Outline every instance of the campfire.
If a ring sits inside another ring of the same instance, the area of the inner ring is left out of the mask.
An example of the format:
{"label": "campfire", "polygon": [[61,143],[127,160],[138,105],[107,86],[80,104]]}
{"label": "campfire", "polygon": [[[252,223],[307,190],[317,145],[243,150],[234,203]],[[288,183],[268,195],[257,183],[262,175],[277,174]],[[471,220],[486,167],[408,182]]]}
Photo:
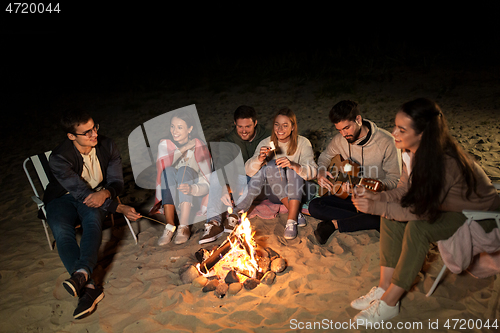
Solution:
{"label": "campfire", "polygon": [[211,251],[202,248],[195,254],[199,262],[196,266],[191,266],[180,276],[184,283],[192,283],[202,288],[204,292],[215,291],[215,295],[222,299],[227,293],[236,295],[243,287],[250,290],[256,288],[260,283],[273,284],[277,273],[282,272],[286,267],[286,261],[270,248],[262,248],[256,244],[250,222],[245,213],[240,215],[234,214],[230,208],[228,214],[228,219],[235,219],[237,223],[233,231],[221,245]]}

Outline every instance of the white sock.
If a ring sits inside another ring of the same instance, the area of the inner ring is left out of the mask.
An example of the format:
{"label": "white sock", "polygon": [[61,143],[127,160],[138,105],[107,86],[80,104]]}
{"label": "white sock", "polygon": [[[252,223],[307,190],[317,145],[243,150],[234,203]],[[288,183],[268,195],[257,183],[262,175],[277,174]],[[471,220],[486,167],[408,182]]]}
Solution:
{"label": "white sock", "polygon": [[89,278],[89,274],[86,270],[82,268],[82,269],[77,270],[76,272],[79,272],[84,274],[87,281]]}

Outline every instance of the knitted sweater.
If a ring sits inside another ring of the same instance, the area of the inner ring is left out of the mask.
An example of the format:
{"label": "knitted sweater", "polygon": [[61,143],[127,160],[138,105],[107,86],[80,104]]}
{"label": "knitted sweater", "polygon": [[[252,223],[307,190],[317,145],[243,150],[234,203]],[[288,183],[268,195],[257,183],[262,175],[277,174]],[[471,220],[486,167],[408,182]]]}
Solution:
{"label": "knitted sweater", "polygon": [[[271,159],[275,159],[286,156],[291,161],[299,164],[301,167],[297,175],[306,180],[314,179],[317,174],[317,165],[314,160],[314,153],[310,141],[306,138],[299,135],[297,149],[293,155],[286,155],[289,143],[284,143],[278,142],[278,144],[282,153],[274,155]],[[270,147],[271,137],[267,137],[258,144],[254,154],[245,164],[245,170],[247,175],[251,177],[257,173],[265,162],[261,163],[258,159],[261,147],[265,146]]]}

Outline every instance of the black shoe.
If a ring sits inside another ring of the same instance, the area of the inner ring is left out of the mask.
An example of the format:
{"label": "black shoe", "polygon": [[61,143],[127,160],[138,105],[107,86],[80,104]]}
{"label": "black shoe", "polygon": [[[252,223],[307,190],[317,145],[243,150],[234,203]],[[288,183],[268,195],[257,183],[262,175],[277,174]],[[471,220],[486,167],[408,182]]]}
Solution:
{"label": "black shoe", "polygon": [[84,316],[91,313],[95,308],[98,302],[104,298],[104,293],[99,287],[95,286],[95,289],[85,287],[82,291],[82,295],[79,299],[78,305],[73,314],[75,319],[80,319]]}
{"label": "black shoe", "polygon": [[314,232],[315,237],[319,244],[324,245],[328,240],[330,236],[334,233],[336,229],[332,221],[323,221],[319,223],[318,222],[317,228]]}
{"label": "black shoe", "polygon": [[223,235],[224,231],[224,227],[223,227],[216,221],[211,221],[205,224],[205,229],[204,233],[199,241],[199,244],[203,244],[215,241],[218,238]]}
{"label": "black shoe", "polygon": [[74,272],[69,279],[65,280],[63,283],[64,288],[74,297],[79,297],[81,292],[82,288],[86,285],[87,281],[86,275],[80,272]]}

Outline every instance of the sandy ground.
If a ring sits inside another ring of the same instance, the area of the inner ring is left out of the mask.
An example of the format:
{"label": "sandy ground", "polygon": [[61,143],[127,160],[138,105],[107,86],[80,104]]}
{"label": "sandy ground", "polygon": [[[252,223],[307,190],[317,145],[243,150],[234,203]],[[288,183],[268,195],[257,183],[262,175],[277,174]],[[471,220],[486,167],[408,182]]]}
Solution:
{"label": "sandy ground", "polygon": [[[1,144],[2,150],[0,209],[0,313],[2,332],[255,332],[278,331],[329,331],[344,324],[344,331],[359,331],[348,324],[357,312],[348,304],[378,283],[379,269],[379,232],[365,231],[348,234],[335,234],[324,247],[317,244],[312,233],[318,221],[308,216],[308,226],[300,230],[297,239],[287,241],[281,238],[286,216],[268,220],[252,219],[257,242],[271,247],[287,260],[288,268],[278,275],[273,285],[259,285],[256,289],[220,299],[189,284],[183,285],[178,274],[195,260],[194,253],[201,247],[198,243],[203,228],[202,224],[194,225],[192,238],[184,245],[156,246],[163,227],[144,218],[132,224],[139,240],[136,246],[124,220],[118,219],[115,226],[105,229],[96,276],[104,288],[105,296],[92,316],[76,321],[71,317],[78,300],[69,296],[60,283],[68,277],[56,251],[50,251],[33,203],[30,199],[32,192],[20,165],[27,156],[51,149],[62,139],[52,118],[28,112],[24,115],[44,130],[38,136],[17,134],[5,137]],[[254,106],[259,114],[259,122],[269,127],[272,115],[279,108],[288,106],[297,114],[300,134],[310,139],[316,152],[321,152],[335,132],[327,117],[330,108],[339,100],[352,99],[359,102],[365,118],[375,121],[381,127],[391,131],[396,108],[404,102],[420,96],[435,99],[443,109],[455,137],[478,161],[492,179],[499,181],[500,141],[500,84],[497,78],[498,69],[470,72],[465,71],[421,73],[400,69],[390,81],[367,83],[356,82],[351,93],[334,93],[321,83],[286,82],[262,84],[251,89],[241,85],[218,93],[203,89],[172,93],[164,91],[111,94],[74,94],[59,98],[50,105],[53,110],[60,110],[74,102],[88,109],[101,124],[100,132],[115,139],[122,152],[126,190],[121,200],[142,210],[153,191],[138,188],[134,183],[127,146],[127,135],[142,123],[158,115],[187,105],[196,104],[207,141],[217,141],[232,124],[232,114],[236,107],[243,104]],[[399,332],[398,323],[407,328],[414,325],[415,331],[430,331],[429,325],[438,322],[437,332],[449,331],[443,326],[448,319],[452,329],[454,319],[473,320],[475,325],[500,318],[499,294],[500,282],[495,276],[479,281],[467,274],[455,275],[448,273],[432,297],[426,299],[425,295],[442,265],[436,249],[430,251],[428,259],[412,290],[402,299],[400,315],[391,321],[392,328],[383,331]],[[33,123],[23,130],[31,133],[37,128]],[[492,332],[497,330],[484,328],[476,331]]]}

